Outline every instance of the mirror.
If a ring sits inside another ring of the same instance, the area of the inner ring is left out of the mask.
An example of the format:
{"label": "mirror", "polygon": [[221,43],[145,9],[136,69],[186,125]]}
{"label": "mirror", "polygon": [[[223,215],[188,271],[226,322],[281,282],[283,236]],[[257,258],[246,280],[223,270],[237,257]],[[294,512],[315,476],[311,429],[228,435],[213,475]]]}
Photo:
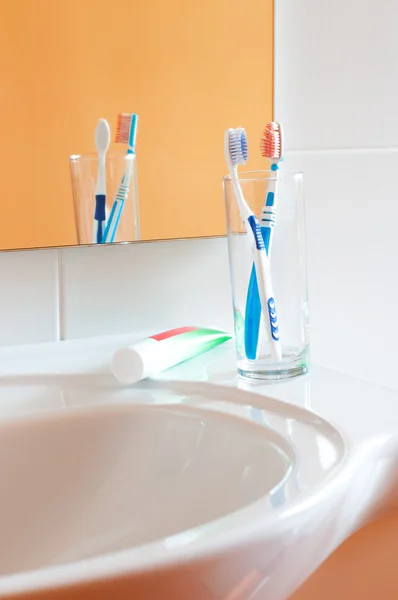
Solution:
{"label": "mirror", "polygon": [[102,0],[2,0],[0,17],[1,103],[2,129],[0,140],[0,156],[2,176],[2,231],[0,249],[12,249],[73,245],[78,243],[69,156],[95,152],[94,133],[99,118],[106,118],[112,131],[108,155],[125,155],[127,145],[114,143],[117,114],[128,111],[139,114],[136,148],[140,240],[222,235],[226,231],[221,181],[226,170],[223,154],[223,132],[228,127],[244,126],[249,134],[249,168],[267,168],[259,153],[259,142],[263,126],[272,119],[273,80],[273,0]]}

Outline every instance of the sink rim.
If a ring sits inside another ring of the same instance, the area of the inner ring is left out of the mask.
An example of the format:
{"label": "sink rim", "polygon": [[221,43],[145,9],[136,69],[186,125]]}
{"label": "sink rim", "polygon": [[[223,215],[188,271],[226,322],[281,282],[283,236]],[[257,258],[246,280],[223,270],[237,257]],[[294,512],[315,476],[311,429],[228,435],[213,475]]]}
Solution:
{"label": "sink rim", "polygon": [[[202,538],[198,537],[195,543],[166,548],[163,540],[157,540],[143,545],[117,551],[78,561],[5,576],[1,578],[0,596],[28,592],[35,592],[81,584],[121,576],[135,576],[161,568],[168,569],[212,556],[224,550],[251,543],[257,539],[277,535],[282,522],[296,518],[316,503],[326,499],[335,491],[339,480],[344,476],[347,454],[347,444],[343,434],[324,418],[306,409],[252,392],[240,390],[232,387],[200,382],[151,382],[145,387],[208,395],[210,390],[222,401],[230,401],[239,394],[239,405],[261,406],[262,410],[283,413],[287,412],[310,423],[325,427],[333,434],[340,446],[339,459],[326,476],[322,484],[304,492],[296,498],[266,514],[261,514],[261,506],[269,494],[239,510],[213,521],[220,529]],[[99,409],[117,408],[118,404],[102,405],[76,406],[61,411],[55,410],[4,419],[1,423],[20,422],[32,423],[32,421],[57,418],[61,415],[65,418],[82,412],[89,414]],[[270,429],[270,433],[274,433],[279,443],[282,439],[285,446],[290,444],[280,433]],[[293,469],[289,469],[283,481],[296,469],[293,462]],[[175,403],[157,405],[178,407]],[[207,527],[208,523],[197,528]],[[283,486],[281,481],[276,487]]]}

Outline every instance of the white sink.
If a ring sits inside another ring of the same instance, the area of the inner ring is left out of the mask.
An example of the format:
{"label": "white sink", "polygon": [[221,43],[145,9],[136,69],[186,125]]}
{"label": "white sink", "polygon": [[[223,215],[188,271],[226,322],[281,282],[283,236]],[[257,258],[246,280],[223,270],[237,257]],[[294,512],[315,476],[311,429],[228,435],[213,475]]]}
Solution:
{"label": "white sink", "polygon": [[300,537],[303,557],[310,547],[310,532],[324,517],[326,490],[337,477],[345,455],[345,444],[339,433],[328,423],[304,409],[231,388],[217,387],[209,384],[149,383],[128,390],[91,385],[66,384],[64,377],[62,395],[64,408],[0,421],[0,596],[48,590],[52,600],[62,588],[62,599],[73,597],[76,584],[83,589],[85,599],[100,597],[135,597],[145,600],[167,599],[180,600],[283,599],[283,570],[297,571],[301,563],[290,565],[289,549],[301,530],[306,534]]}
{"label": "white sink", "polygon": [[0,571],[3,575],[81,559],[149,543],[196,527],[224,516],[268,495],[284,482],[292,468],[293,458],[288,444],[276,433],[235,417],[183,406],[142,406],[123,405],[83,409],[23,422],[17,420],[0,424]]}

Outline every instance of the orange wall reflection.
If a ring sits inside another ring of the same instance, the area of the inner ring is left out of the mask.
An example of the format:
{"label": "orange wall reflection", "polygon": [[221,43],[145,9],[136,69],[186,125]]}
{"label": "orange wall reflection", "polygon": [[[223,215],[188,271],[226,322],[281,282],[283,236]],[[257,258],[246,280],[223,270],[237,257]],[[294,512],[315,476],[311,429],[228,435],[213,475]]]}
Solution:
{"label": "orange wall reflection", "polygon": [[246,126],[251,144],[251,167],[265,166],[259,155],[258,142],[263,125],[272,118],[273,0],[167,0],[2,0],[0,26],[0,61],[1,66],[0,105],[2,128],[0,139],[0,161],[2,177],[0,248],[32,247],[71,244],[76,242],[73,208],[70,188],[68,158],[70,154],[94,150],[93,136],[97,118],[106,117],[114,130],[118,112],[138,112],[140,117],[137,145],[140,208],[142,236],[147,239],[220,234],[224,232],[224,217],[220,179],[225,171],[222,143],[223,130],[228,126]]}
{"label": "orange wall reflection", "polygon": [[331,556],[324,563],[289,600],[398,600],[398,571],[397,566],[398,544],[398,509],[364,528],[351,537]]}

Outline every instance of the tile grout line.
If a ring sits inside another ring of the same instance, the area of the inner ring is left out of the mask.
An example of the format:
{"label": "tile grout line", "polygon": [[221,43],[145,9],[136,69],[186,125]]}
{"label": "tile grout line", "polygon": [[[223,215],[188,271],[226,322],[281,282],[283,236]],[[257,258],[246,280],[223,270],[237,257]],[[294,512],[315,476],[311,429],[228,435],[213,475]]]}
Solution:
{"label": "tile grout line", "polygon": [[63,289],[63,272],[62,249],[58,247],[57,252],[57,312],[57,342],[64,340],[64,322]]}
{"label": "tile grout line", "polygon": [[354,154],[352,153],[366,154],[379,153],[379,154],[391,152],[392,153],[398,153],[398,147],[394,146],[388,146],[390,147],[360,148],[345,148],[315,149],[305,149],[301,150],[297,149],[285,149],[285,155],[304,154]]}

